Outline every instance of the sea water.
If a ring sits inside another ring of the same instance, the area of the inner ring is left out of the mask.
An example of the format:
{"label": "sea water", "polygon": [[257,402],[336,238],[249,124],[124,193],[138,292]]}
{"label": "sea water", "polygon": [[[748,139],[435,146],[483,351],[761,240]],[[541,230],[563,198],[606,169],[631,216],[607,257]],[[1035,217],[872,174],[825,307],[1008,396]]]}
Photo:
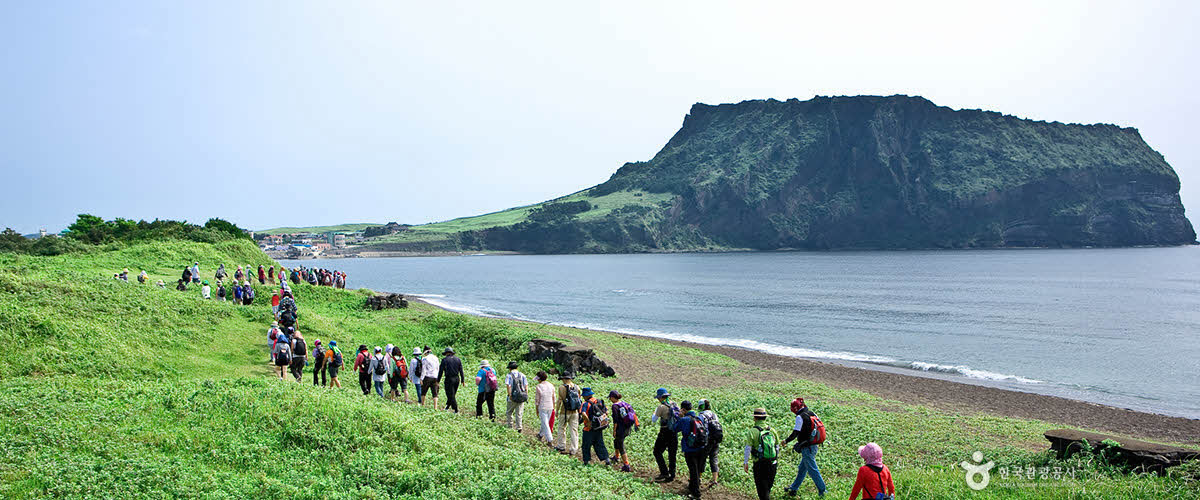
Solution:
{"label": "sea water", "polygon": [[349,274],[349,286],[419,295],[433,303],[456,311],[760,350],[773,353],[1060,396],[1169,415],[1200,418],[1200,247],[1173,248],[855,252],[789,252],[690,254],[495,256],[313,260],[285,263],[342,270]]}

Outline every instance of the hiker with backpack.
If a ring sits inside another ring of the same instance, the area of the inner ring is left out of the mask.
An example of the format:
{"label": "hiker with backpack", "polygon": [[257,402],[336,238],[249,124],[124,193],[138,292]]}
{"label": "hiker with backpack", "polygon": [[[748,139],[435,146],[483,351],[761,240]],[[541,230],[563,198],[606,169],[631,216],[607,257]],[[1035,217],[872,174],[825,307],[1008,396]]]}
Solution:
{"label": "hiker with backpack", "polygon": [[[866,500],[895,500],[895,489],[890,471],[882,460],[882,449],[878,444],[871,442],[858,448],[858,453],[865,463],[857,472],[856,480],[850,495],[850,500],[855,500],[859,498]],[[862,496],[858,497],[861,490]]]}
{"label": "hiker with backpack", "polygon": [[465,373],[463,369],[461,359],[457,357],[452,347],[446,347],[443,352],[443,358],[439,364],[437,377],[444,385],[447,405],[446,403],[445,409],[458,413],[457,391],[461,387],[465,387]]}
{"label": "hiker with backpack", "polygon": [[200,275],[199,271],[198,262],[195,262],[192,268],[190,269],[191,273],[192,283],[200,283]]}
{"label": "hiker with backpack", "polygon": [[298,307],[290,291],[286,289],[282,292],[279,307],[279,313],[278,317],[281,325],[288,326],[294,326],[298,318]]}
{"label": "hiker with backpack", "polygon": [[137,280],[138,280],[139,284],[145,284],[148,280],[148,276],[145,270],[142,270],[138,276]]}
{"label": "hiker with backpack", "polygon": [[708,427],[693,410],[693,404],[689,401],[685,400],[680,403],[680,407],[684,414],[678,418],[671,429],[681,434],[681,446],[689,473],[688,492],[690,498],[700,498],[700,476],[703,472],[706,458],[705,453],[708,443]]}
{"label": "hiker with backpack", "polygon": [[505,382],[507,394],[506,403],[506,417],[507,427],[515,429],[519,434],[523,429],[523,411],[524,405],[528,400],[528,381],[525,375],[518,371],[519,365],[516,361],[509,361],[508,366],[509,373],[505,376]]}
{"label": "hiker with backpack", "polygon": [[607,407],[604,402],[595,397],[593,390],[589,387],[582,390],[581,396],[583,401],[579,412],[583,428],[582,445],[582,460],[584,465],[588,465],[591,459],[593,449],[597,459],[607,465],[611,464],[604,441],[604,432],[610,425],[610,417]]}
{"label": "hiker with backpack", "polygon": [[291,366],[291,372],[297,383],[301,382],[303,377],[303,371],[307,363],[307,344],[300,331],[292,329],[289,335],[293,354]]}
{"label": "hiker with backpack", "polygon": [[360,388],[364,396],[368,396],[370,392],[370,385],[371,377],[368,371],[370,362],[370,357],[367,345],[360,345],[358,349],[353,369],[358,373]]}
{"label": "hiker with backpack", "polygon": [[266,274],[267,279],[267,283],[274,285],[275,283],[275,278],[276,278],[274,265],[272,264],[268,270]]}
{"label": "hiker with backpack", "polygon": [[273,317],[278,318],[279,307],[281,296],[279,292],[275,292],[271,298],[272,311]]}
{"label": "hiker with backpack", "polygon": [[407,386],[408,372],[408,364],[399,346],[388,345],[386,353],[391,360],[394,368],[388,380],[391,391],[391,399],[395,400],[403,394],[403,402],[408,402]]}
{"label": "hiker with backpack", "polygon": [[327,366],[330,378],[329,388],[337,387],[342,388],[338,376],[338,372],[344,363],[343,356],[335,340],[329,341],[329,348],[326,353],[327,361]]}
{"label": "hiker with backpack", "polygon": [[744,443],[744,460],[743,465],[744,471],[749,472],[750,468],[749,462],[753,457],[753,478],[759,500],[768,500],[770,496],[770,490],[773,486],[777,471],[777,462],[779,449],[777,436],[766,422],[768,415],[765,408],[756,408],[752,414],[755,423],[747,432]]}
{"label": "hiker with backpack", "polygon": [[617,458],[622,461],[621,472],[631,472],[629,457],[625,449],[625,440],[631,432],[640,430],[640,423],[635,411],[629,403],[621,400],[623,396],[615,389],[610,391],[608,397],[612,407],[613,435],[614,439],[613,444],[613,458],[615,463]]}
{"label": "hiker with backpack", "polygon": [[257,269],[257,275],[260,285],[265,285],[266,281],[266,276],[264,267],[260,264]]}
{"label": "hiker with backpack", "polygon": [[326,378],[327,362],[326,350],[322,346],[320,339],[315,339],[312,350],[313,358],[313,386],[324,386],[327,382]]}
{"label": "hiker with backpack", "polygon": [[268,330],[267,335],[267,346],[270,354],[268,362],[274,362],[274,346],[282,332],[282,331],[279,327],[277,322],[272,322],[271,326]]}
{"label": "hiker with backpack", "polygon": [[202,285],[201,292],[202,298],[206,300],[211,299],[211,290],[208,280],[203,280]]}
{"label": "hiker with backpack", "polygon": [[[660,403],[652,417],[652,423],[659,423],[659,431],[654,445],[653,452],[655,460],[660,472],[654,479],[655,482],[674,482],[676,471],[676,464],[679,441],[678,436],[674,428],[676,421],[681,415],[680,409],[674,404],[669,402],[670,392],[664,388],[659,388],[656,393],[656,398]],[[667,452],[667,457],[662,456]]]}
{"label": "hiker with backpack", "polygon": [[[242,298],[243,290],[241,286],[235,280],[232,286],[232,290],[233,296],[232,301],[234,305],[242,305],[243,301]],[[292,326],[290,325],[284,325],[287,326]]]}
{"label": "hiker with backpack", "polygon": [[410,372],[410,380],[418,397],[418,404],[424,405],[424,389],[422,385],[422,373],[423,365],[421,357],[422,353],[420,347],[413,348],[413,356],[409,362]]}
{"label": "hiker with backpack", "polygon": [[218,300],[223,302],[226,300],[227,292],[225,286],[222,281],[218,280],[217,288],[217,292],[216,292]]}
{"label": "hiker with backpack", "polygon": [[490,365],[489,361],[485,359],[480,361],[480,368],[475,377],[475,381],[477,385],[478,392],[476,404],[476,417],[482,417],[482,407],[485,401],[487,403],[489,419],[494,422],[495,418],[495,407],[494,402],[495,394],[498,389],[498,377],[495,371]]}
{"label": "hiker with backpack", "polygon": [[180,279],[177,283],[176,289],[179,291],[185,291],[187,290],[187,286],[184,280]]}
{"label": "hiker with backpack", "polygon": [[373,381],[375,391],[379,397],[385,398],[383,387],[394,368],[394,363],[391,362],[390,357],[384,355],[381,347],[377,346],[374,349],[374,354],[370,359],[368,369]]}
{"label": "hiker with backpack", "polygon": [[255,293],[248,280],[244,282],[242,293],[243,304],[248,306],[252,304],[253,300],[255,297]]}
{"label": "hiker with backpack", "polygon": [[186,283],[192,283],[192,273],[190,268],[185,267],[182,273],[181,279]]}
{"label": "hiker with backpack", "polygon": [[719,476],[719,466],[718,462],[719,446],[723,440],[723,428],[716,413],[712,408],[711,402],[706,399],[700,399],[697,403],[696,407],[699,416],[708,428],[709,437],[708,441],[708,445],[704,453],[712,472],[712,479],[708,487],[717,485]]}
{"label": "hiker with backpack", "polygon": [[810,475],[817,488],[819,496],[823,496],[826,490],[826,486],[818,468],[815,458],[818,451],[818,446],[825,440],[825,428],[819,417],[807,407],[803,398],[797,398],[790,404],[790,409],[796,416],[793,432],[783,441],[784,446],[793,440],[797,441],[792,449],[802,455],[797,475],[791,486],[784,490],[790,496],[795,496],[806,475]]}
{"label": "hiker with backpack", "polygon": [[226,271],[223,263],[221,263],[216,271],[214,276],[216,280],[220,281],[224,279],[228,274]]}
{"label": "hiker with backpack", "polygon": [[562,383],[556,390],[556,406],[558,430],[555,446],[558,452],[573,456],[579,448],[579,411],[582,406],[582,399],[580,389],[573,381],[574,377],[572,373],[565,371],[559,375],[559,379]]}
{"label": "hiker with backpack", "polygon": [[282,339],[282,333],[277,339],[273,346],[272,355],[279,379],[284,381],[284,375],[285,371],[291,364],[292,360],[290,343]]}
{"label": "hiker with backpack", "polygon": [[554,442],[551,424],[551,417],[554,411],[555,401],[555,389],[553,384],[548,381],[548,374],[544,371],[539,371],[536,375],[538,382],[535,388],[535,407],[541,426],[540,430],[536,437],[549,445]]}
{"label": "hiker with backpack", "polygon": [[424,356],[422,360],[422,385],[427,394],[432,397],[433,405],[434,409],[438,407],[438,377],[440,372],[440,361],[433,353],[429,346],[424,346]]}

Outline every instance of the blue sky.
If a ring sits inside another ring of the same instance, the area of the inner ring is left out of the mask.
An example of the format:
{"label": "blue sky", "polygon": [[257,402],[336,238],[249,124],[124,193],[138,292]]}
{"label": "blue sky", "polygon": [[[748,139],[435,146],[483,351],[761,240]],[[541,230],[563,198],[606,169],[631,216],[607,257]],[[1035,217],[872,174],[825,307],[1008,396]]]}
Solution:
{"label": "blue sky", "polygon": [[228,219],[249,228],[367,221],[421,223],[483,213],[547,199],[603,182],[621,163],[649,159],[677,129],[691,104],[821,95],[920,94],[945,107],[987,109],[1040,120],[1132,126],[1175,167],[1182,180],[1185,207],[1200,211],[1200,158],[1194,139],[1200,108],[1198,2],[853,2],[607,2],[599,5],[570,2],[61,2],[0,2],[0,97],[0,167],[11,182],[0,202],[0,223],[25,233],[63,228],[83,212],[110,218]]}

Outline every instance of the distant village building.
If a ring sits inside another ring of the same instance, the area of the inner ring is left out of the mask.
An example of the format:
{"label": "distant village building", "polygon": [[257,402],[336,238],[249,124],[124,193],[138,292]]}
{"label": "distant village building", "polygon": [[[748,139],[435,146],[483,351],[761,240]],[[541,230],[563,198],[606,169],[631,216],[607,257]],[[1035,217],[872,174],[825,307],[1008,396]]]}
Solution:
{"label": "distant village building", "polygon": [[39,232],[38,238],[45,238],[47,235],[47,230],[43,228],[44,229],[40,229]]}
{"label": "distant village building", "polygon": [[346,248],[346,238],[345,234],[338,233],[333,235],[333,246],[336,248]]}

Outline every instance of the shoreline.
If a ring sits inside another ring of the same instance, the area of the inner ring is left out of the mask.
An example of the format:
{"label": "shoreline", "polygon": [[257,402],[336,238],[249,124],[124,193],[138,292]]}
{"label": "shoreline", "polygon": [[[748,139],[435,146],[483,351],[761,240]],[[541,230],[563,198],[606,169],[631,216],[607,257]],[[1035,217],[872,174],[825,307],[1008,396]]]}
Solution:
{"label": "shoreline", "polygon": [[851,247],[822,249],[788,248],[769,249],[733,248],[709,249],[700,248],[675,250],[659,249],[636,252],[604,252],[600,253],[578,252],[554,254],[544,254],[499,250],[459,251],[397,251],[356,249],[356,252],[338,255],[325,255],[295,259],[281,258],[276,260],[299,260],[361,258],[432,257],[463,256],[497,256],[518,255],[522,256],[545,255],[645,255],[668,254],[710,254],[733,253],[844,253],[867,252],[955,252],[1000,251],[1073,250],[1109,250],[1200,247],[1200,241],[1176,245],[1090,246],[1067,247],[1007,246],[1000,247],[928,248],[887,248]]}
{"label": "shoreline", "polygon": [[[608,335],[631,336],[696,349],[727,356],[748,366],[772,370],[841,389],[859,390],[881,398],[955,412],[1040,420],[1052,423],[1147,439],[1194,445],[1200,445],[1200,420],[1140,411],[1061,397],[1007,389],[935,377],[901,373],[827,361],[787,356],[738,347],[713,345],[618,332],[562,326],[566,328]],[[446,308],[418,297],[405,294],[406,299],[456,314],[471,314]],[[534,321],[471,315],[481,317],[544,326],[548,324]]]}

